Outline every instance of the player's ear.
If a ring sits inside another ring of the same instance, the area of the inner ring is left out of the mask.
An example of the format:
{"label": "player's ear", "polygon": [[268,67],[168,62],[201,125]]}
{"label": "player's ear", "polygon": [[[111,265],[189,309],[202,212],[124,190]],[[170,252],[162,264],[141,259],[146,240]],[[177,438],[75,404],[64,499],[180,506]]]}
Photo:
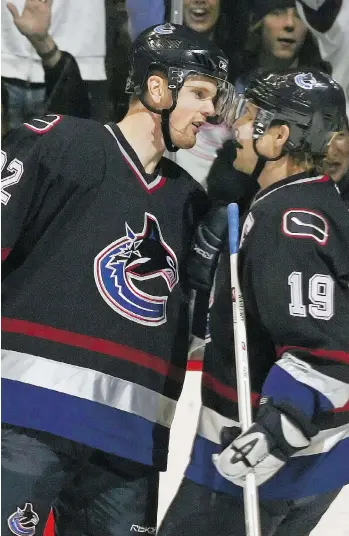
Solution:
{"label": "player's ear", "polygon": [[290,134],[290,130],[288,126],[285,124],[281,124],[283,125],[279,125],[276,129],[274,142],[276,147],[281,149],[284,146],[288,139]]}
{"label": "player's ear", "polygon": [[170,106],[171,102],[171,94],[168,88],[167,81],[164,77],[159,74],[154,74],[149,77],[147,82],[148,94],[152,102],[151,103],[153,106],[160,109],[165,108]]}

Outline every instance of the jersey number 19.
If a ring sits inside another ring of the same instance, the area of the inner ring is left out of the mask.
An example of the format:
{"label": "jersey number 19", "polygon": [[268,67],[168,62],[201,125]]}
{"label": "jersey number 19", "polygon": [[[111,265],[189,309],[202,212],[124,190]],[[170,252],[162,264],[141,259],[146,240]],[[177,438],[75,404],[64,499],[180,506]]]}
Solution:
{"label": "jersey number 19", "polygon": [[303,276],[302,272],[293,271],[288,278],[288,283],[290,287],[291,297],[291,301],[289,305],[289,311],[292,316],[306,317],[308,313],[314,318],[318,319],[327,320],[331,319],[334,313],[334,282],[330,275],[322,274],[315,274],[309,279],[308,290],[309,305],[306,307],[303,302]]}

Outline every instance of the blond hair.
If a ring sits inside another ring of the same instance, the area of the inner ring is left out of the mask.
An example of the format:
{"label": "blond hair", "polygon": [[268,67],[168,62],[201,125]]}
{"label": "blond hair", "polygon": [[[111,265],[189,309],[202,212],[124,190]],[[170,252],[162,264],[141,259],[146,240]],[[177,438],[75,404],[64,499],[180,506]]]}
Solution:
{"label": "blond hair", "polygon": [[319,175],[324,174],[324,170],[326,162],[326,154],[322,155],[316,155],[312,154],[310,150],[301,150],[298,149],[291,151],[287,154],[292,160],[293,166],[302,168],[305,171],[309,173]]}

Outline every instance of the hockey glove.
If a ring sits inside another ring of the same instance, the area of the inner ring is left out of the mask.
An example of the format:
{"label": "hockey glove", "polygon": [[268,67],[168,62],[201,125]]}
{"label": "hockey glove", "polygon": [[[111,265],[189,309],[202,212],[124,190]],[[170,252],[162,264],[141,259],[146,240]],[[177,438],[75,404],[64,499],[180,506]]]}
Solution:
{"label": "hockey glove", "polygon": [[195,233],[192,245],[187,261],[187,279],[189,287],[195,290],[210,291],[212,287],[215,273],[220,255],[228,232],[228,227],[227,210],[226,206],[221,205],[213,208],[207,213],[203,220],[199,225]]}
{"label": "hockey glove", "polygon": [[245,432],[236,437],[236,428],[222,430],[222,434],[225,445],[227,444],[230,430],[232,442],[219,454],[213,455],[213,462],[217,470],[223,477],[237,485],[243,487],[245,483],[246,476],[250,471],[254,472],[257,485],[261,485],[275,475],[286,463],[289,458],[296,452],[305,448],[310,444],[310,440],[318,431],[316,427],[310,423],[308,418],[297,409],[281,404],[276,407],[267,397],[263,397],[260,408],[257,415],[256,422]]}

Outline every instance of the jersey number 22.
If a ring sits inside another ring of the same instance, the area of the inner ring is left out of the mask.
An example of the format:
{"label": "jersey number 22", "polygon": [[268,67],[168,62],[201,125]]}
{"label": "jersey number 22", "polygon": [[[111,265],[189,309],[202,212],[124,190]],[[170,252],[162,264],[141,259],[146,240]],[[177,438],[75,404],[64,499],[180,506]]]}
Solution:
{"label": "jersey number 22", "polygon": [[[11,194],[7,192],[7,188],[13,185],[18,183],[23,173],[23,163],[17,159],[13,159],[7,167],[7,171],[11,173],[10,175],[1,179],[1,203],[6,206],[11,197]],[[6,165],[7,161],[7,154],[3,151],[1,151],[1,172],[3,171]]]}

